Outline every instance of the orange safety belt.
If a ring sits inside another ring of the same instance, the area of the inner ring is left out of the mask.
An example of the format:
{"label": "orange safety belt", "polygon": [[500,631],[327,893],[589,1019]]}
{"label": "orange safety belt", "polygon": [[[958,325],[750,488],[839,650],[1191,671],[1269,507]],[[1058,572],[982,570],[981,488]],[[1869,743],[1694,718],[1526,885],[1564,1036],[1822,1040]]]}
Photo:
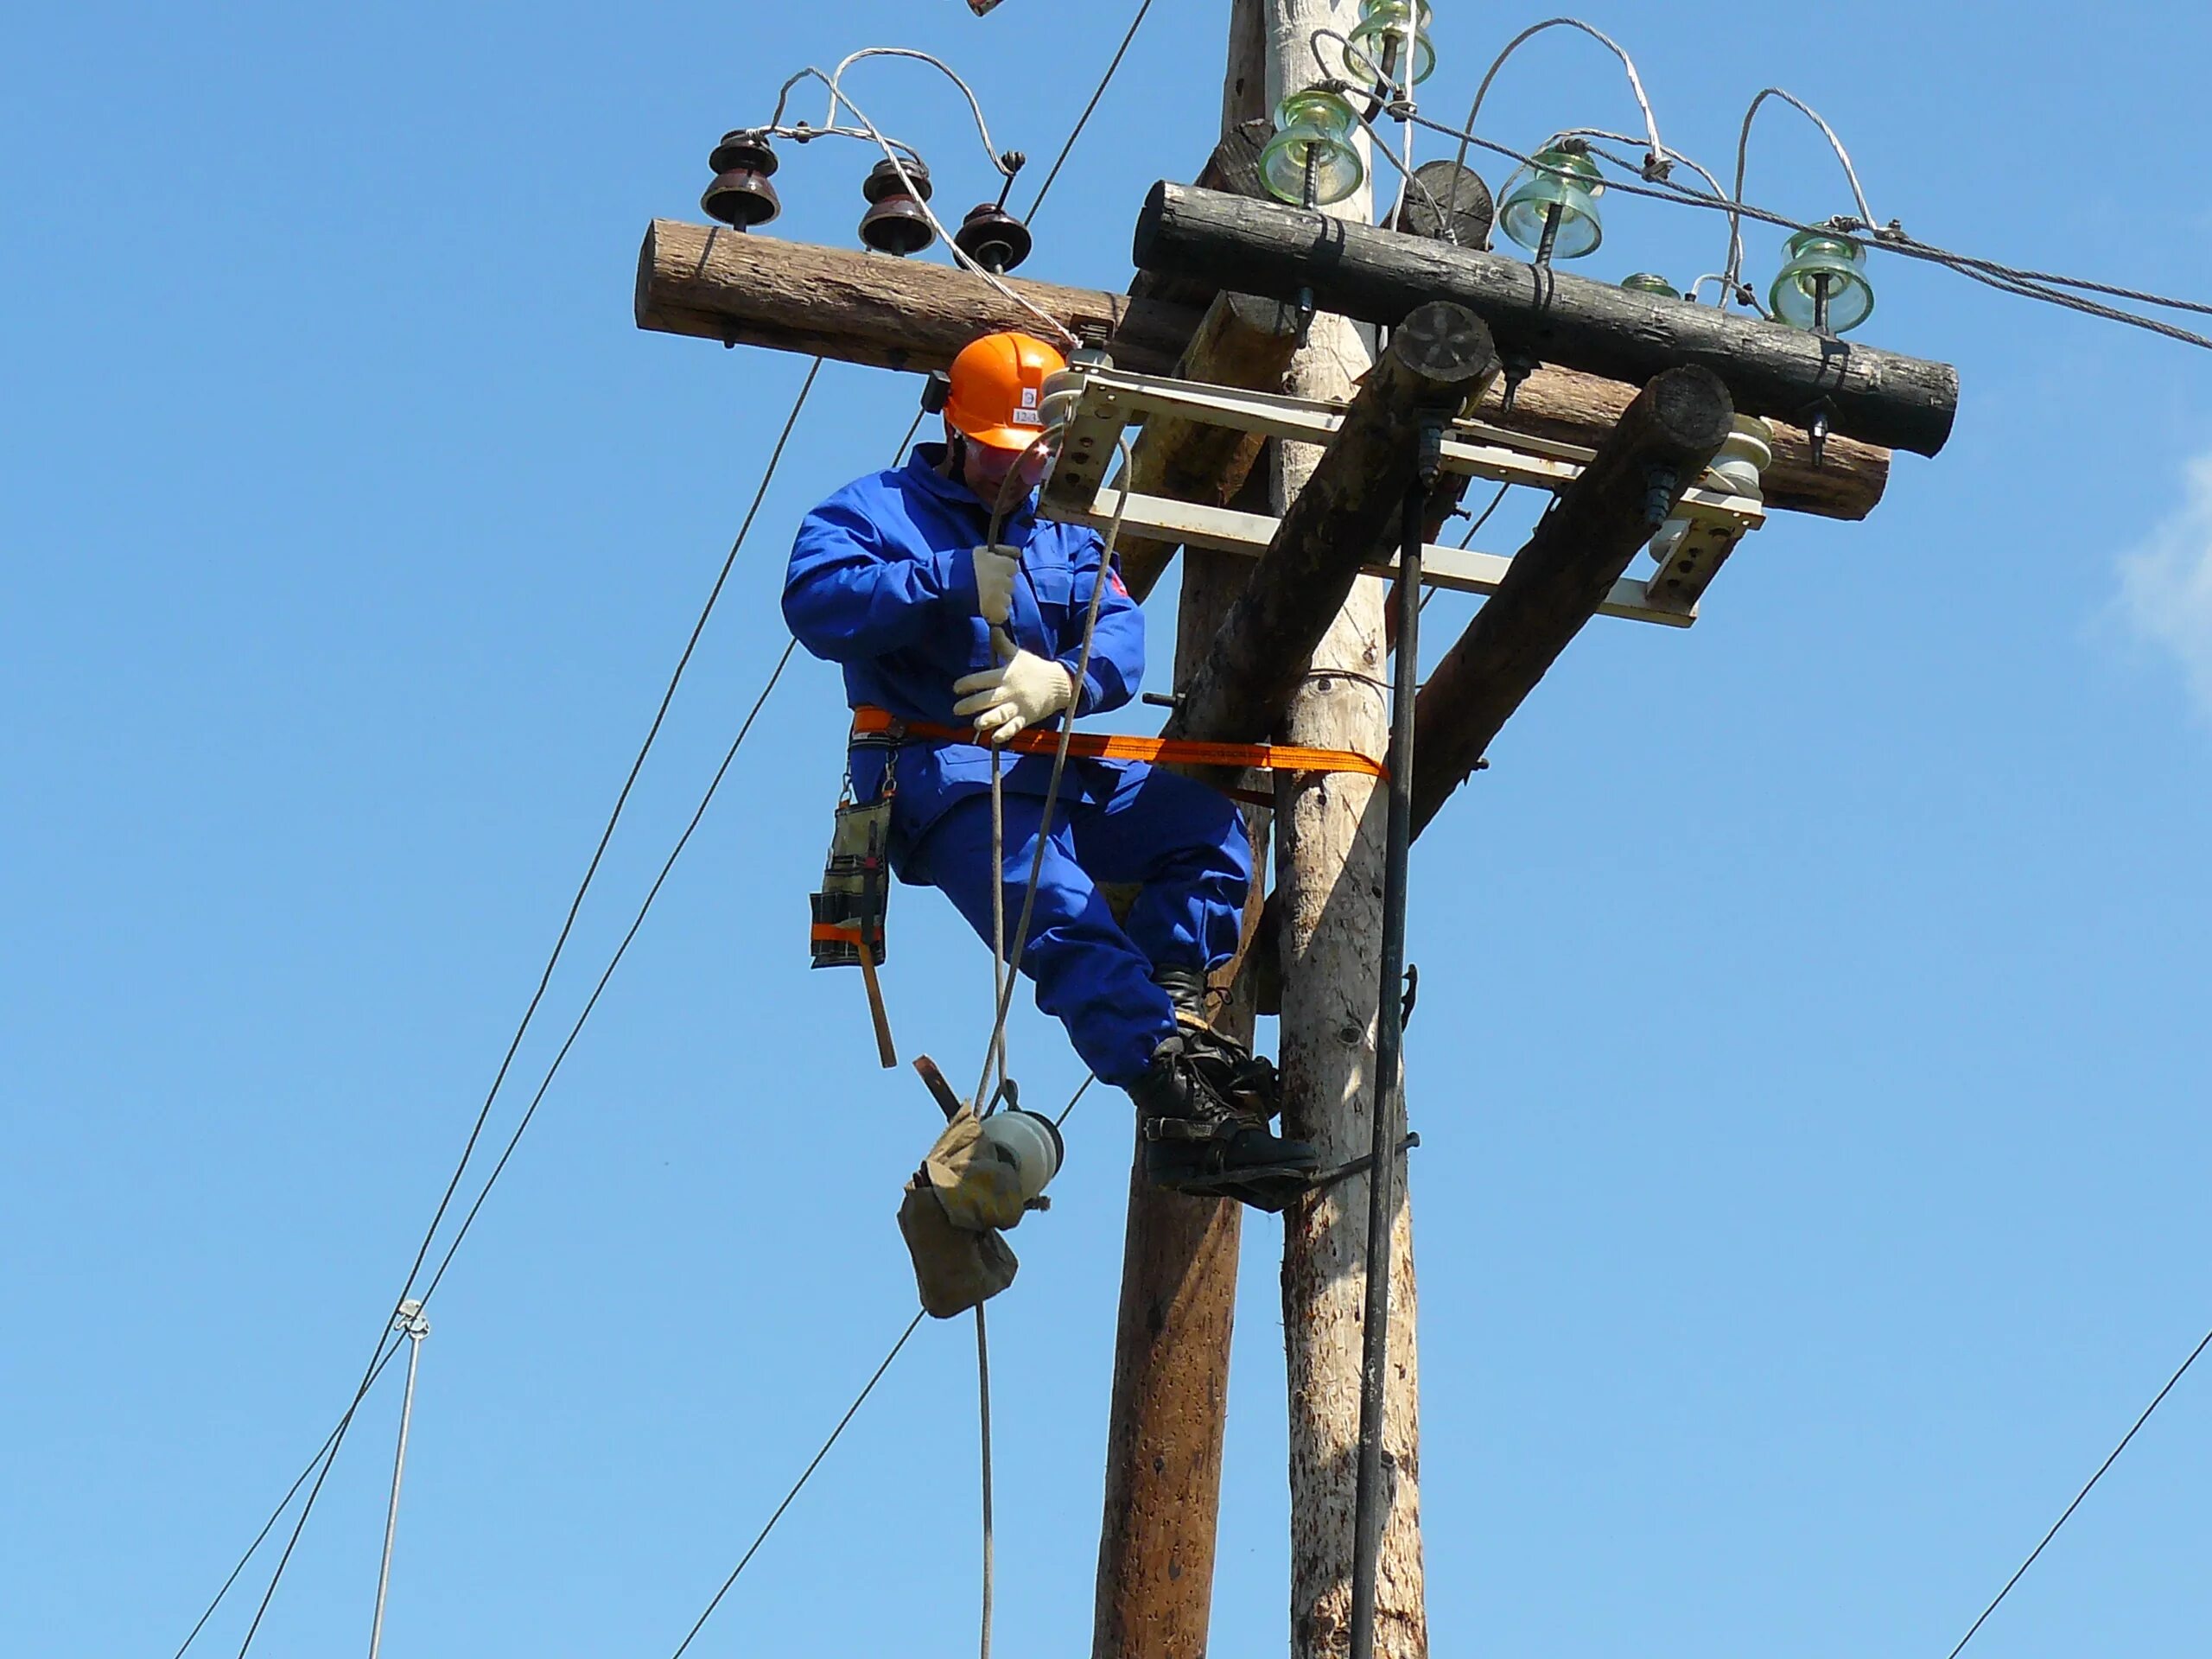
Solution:
{"label": "orange safety belt", "polygon": [[[1349,772],[1387,780],[1388,769],[1380,762],[1353,751],[1275,744],[1242,744],[1077,732],[1067,741],[1070,757],[1281,771]],[[864,705],[855,709],[851,733],[855,738],[893,733],[1001,749],[1029,755],[1057,753],[1062,739],[1057,729],[1027,728],[998,746],[981,745],[973,729],[899,718],[884,709]]]}

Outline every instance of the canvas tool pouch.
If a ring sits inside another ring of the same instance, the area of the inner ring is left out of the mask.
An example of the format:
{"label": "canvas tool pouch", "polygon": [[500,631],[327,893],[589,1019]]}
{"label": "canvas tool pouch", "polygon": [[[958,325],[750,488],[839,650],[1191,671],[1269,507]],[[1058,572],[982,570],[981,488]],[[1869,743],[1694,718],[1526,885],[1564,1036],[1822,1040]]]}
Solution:
{"label": "canvas tool pouch", "polygon": [[1019,1261],[998,1230],[1016,1224],[1025,1211],[1015,1172],[1001,1160],[970,1107],[965,1107],[950,1121],[906,1187],[899,1214],[899,1224],[913,1263],[923,1307],[934,1317],[947,1319],[996,1295],[1014,1281]]}
{"label": "canvas tool pouch", "polygon": [[812,895],[811,967],[860,966],[864,945],[871,962],[880,964],[886,955],[884,928],[890,881],[887,858],[893,799],[887,790],[878,800],[865,804],[848,802],[839,804],[821,890]]}

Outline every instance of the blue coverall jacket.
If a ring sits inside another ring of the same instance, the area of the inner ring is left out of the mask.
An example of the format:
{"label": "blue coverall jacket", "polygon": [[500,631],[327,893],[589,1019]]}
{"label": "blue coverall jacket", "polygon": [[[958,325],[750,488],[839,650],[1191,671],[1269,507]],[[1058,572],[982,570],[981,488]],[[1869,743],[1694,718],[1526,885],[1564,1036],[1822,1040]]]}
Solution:
{"label": "blue coverall jacket", "polygon": [[[1065,1021],[1077,1051],[1103,1080],[1123,1084],[1142,1072],[1158,1041],[1174,1029],[1173,1007],[1152,978],[1155,967],[1213,968],[1233,954],[1249,879],[1250,851],[1239,813],[1217,791],[1139,763],[1071,760],[1054,811],[1022,970],[1036,981],[1038,1006]],[[988,626],[979,613],[971,552],[988,534],[988,512],[962,481],[940,475],[944,446],[924,444],[904,467],[866,476],[832,495],[803,520],[792,551],[782,604],[791,631],[811,653],[842,665],[849,704],[877,706],[903,718],[962,727],[953,682],[995,663]],[[1004,865],[999,874],[1010,925],[1021,908],[1052,766],[1051,757],[996,755],[979,744],[910,739],[895,749],[855,746],[849,760],[855,799],[874,799],[895,765],[891,859],[903,880],[943,889],[988,943],[993,928],[988,796],[995,762],[1005,779]],[[1009,626],[1020,647],[1077,670],[1085,614],[1099,581],[1106,582],[1076,713],[1113,709],[1135,696],[1143,672],[1143,615],[1115,573],[1101,570],[1102,539],[1092,531],[1036,518],[1032,497],[1007,516],[1000,539],[1021,550]],[[1136,905],[1120,924],[1096,890],[1097,881],[1144,884]]]}
{"label": "blue coverall jacket", "polygon": [[[803,520],[793,548],[782,603],[788,626],[809,652],[842,665],[849,705],[880,707],[901,718],[966,727],[969,720],[953,713],[955,680],[995,665],[988,624],[980,617],[971,552],[988,534],[989,512],[961,481],[939,475],[944,446],[921,444],[905,467],[867,475],[831,495]],[[1094,531],[1035,518],[1033,494],[1007,513],[1000,539],[1022,550],[1009,626],[1020,647],[1076,671],[1084,616],[1098,578],[1103,541]],[[899,829],[916,842],[949,805],[988,790],[993,756],[977,745],[911,743],[899,750]],[[1115,575],[1102,603],[1077,715],[1109,710],[1128,702],[1141,685],[1145,661],[1142,613]],[[1008,792],[1042,796],[1051,768],[1049,757],[1001,757]],[[880,783],[882,750],[860,747],[852,753],[855,798],[872,799]],[[1070,765],[1061,798],[1083,799],[1097,780],[1090,767]]]}

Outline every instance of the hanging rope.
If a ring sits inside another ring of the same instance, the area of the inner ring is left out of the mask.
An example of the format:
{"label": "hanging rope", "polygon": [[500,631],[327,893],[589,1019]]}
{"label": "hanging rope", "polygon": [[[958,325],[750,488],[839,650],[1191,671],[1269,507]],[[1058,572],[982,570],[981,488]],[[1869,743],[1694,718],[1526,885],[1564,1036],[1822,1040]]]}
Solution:
{"label": "hanging rope", "polygon": [[979,1302],[975,1310],[979,1388],[982,1531],[982,1605],[980,1647],[981,1659],[990,1659],[993,1630],[995,1555],[991,1401],[988,1338],[984,1305]]}
{"label": "hanging rope", "polygon": [[[1042,807],[1025,893],[1011,951],[1006,949],[1001,908],[995,907],[994,957],[1006,967],[1003,974],[995,974],[995,1008],[982,1070],[974,1097],[979,1116],[983,1112],[995,1055],[1004,1082],[1004,1039],[1014,979],[1026,949],[1046,849],[1074,734],[1075,710],[1072,703],[1063,717]],[[1085,613],[1077,665],[1072,676],[1074,696],[1078,700],[1087,678],[1097,619],[1109,580],[1112,560],[1122,528],[1127,492],[1118,500],[1103,541],[1097,577]],[[1002,887],[1003,858],[1002,819],[999,803],[1001,779],[995,759],[993,772],[993,867],[995,892]],[[1126,439],[1116,437],[1116,448],[1125,468],[1133,465]]]}

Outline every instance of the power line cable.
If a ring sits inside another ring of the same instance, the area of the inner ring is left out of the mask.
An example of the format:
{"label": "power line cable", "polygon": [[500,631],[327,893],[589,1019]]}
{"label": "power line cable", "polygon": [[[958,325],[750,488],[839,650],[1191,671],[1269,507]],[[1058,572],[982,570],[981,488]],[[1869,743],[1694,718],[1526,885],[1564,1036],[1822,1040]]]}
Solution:
{"label": "power line cable", "polygon": [[[175,1659],[180,1659],[200,1632],[296,1495],[339,1437],[345,1423],[359,1404],[356,1401],[296,1478],[231,1571],[226,1579],[176,1651]],[[396,1344],[385,1354],[371,1379],[372,1384],[397,1356],[399,1349]]]}
{"label": "power line cable", "polygon": [[1152,6],[1153,0],[1142,0],[1122,40],[1088,102],[1069,135],[1025,216],[1032,222],[1110,83]]}
{"label": "power line cable", "polygon": [[[606,852],[645,763],[655,744],[674,697],[771,485],[787,444],[824,360],[820,356],[812,359],[766,466],[760,486],[691,630],[639,750],[632,761],[566,914],[539,981],[501,1060],[489,1090],[473,1123],[454,1171],[441,1197],[397,1300],[406,1300],[428,1257],[440,1227],[458,1190],[516,1056],[543,1001],[573,930],[582,905],[601,865]],[[360,1403],[385,1364],[397,1352],[403,1338],[394,1338],[389,1327],[379,1333],[378,1342],[352,1402],[309,1469],[321,1465],[252,1620],[239,1651],[241,1659],[250,1647]],[[296,1481],[276,1510],[177,1652],[180,1656],[187,1650],[235,1582],[246,1560],[251,1558],[297,1491],[301,1482]],[[453,1254],[488,1193],[490,1182],[486,1182],[431,1281],[433,1288],[451,1262]],[[490,1179],[494,1180],[516,1144],[511,1140]],[[771,691],[790,655],[788,649],[768,684]],[[715,781],[717,786],[736,750],[734,744]],[[561,1052],[563,1058],[581,1026],[581,1020]],[[541,1084],[537,1099],[542,1099],[545,1085]],[[607,980],[603,976],[599,988],[603,989]],[[634,937],[637,924],[633,923],[630,937]],[[668,868],[664,866],[661,877],[664,880]],[[428,1290],[419,1300],[428,1301]],[[746,726],[748,730],[753,718],[749,715]]]}
{"label": "power line cable", "polygon": [[[1486,508],[1471,523],[1459,545],[1461,550],[1465,550],[1501,505],[1513,486],[1509,482],[1501,486]],[[1423,611],[1440,588],[1431,586],[1421,600],[1418,608]]]}
{"label": "power line cable", "polygon": [[2022,1578],[2152,1414],[2209,1346],[2212,1346],[2212,1330],[2209,1332],[2171,1376],[2014,1573],[1946,1658],[1956,1658]]}
{"label": "power line cable", "polygon": [[925,1312],[918,1311],[790,1490],[672,1654],[671,1659],[680,1659],[824,1459],[925,1317]]}
{"label": "power line cable", "polygon": [[678,840],[661,868],[632,920],[537,1088],[524,1114],[448,1246],[423,1294],[425,1305],[441,1282],[530,1125],[558,1072],[642,925],[688,842],[699,826],[744,741],[795,652],[797,641],[788,641]]}
{"label": "power line cable", "polygon": [[[499,1179],[522,1139],[559,1070],[643,924],[679,857],[699,826],[746,740],[796,652],[796,639],[787,643],[675,845],[661,868],[624,936],[543,1077],[524,1114],[447,1249],[423,1295],[425,1304],[442,1281]],[[920,426],[925,415],[918,411],[893,453],[902,455]]]}
{"label": "power line cable", "polygon": [[[2212,305],[2082,279],[2040,274],[1955,252],[1910,236],[1898,226],[1876,227],[1854,219],[1815,226],[1753,205],[1709,195],[1673,183],[1654,184],[1616,180],[1607,187],[1622,194],[1726,213],[1791,231],[1821,231],[1855,244],[1942,266],[2001,290],[2148,331],[2181,343],[2212,351],[2212,338],[2165,322],[2057,291],[2062,286],[2107,294],[2168,308],[2212,315]],[[1459,137],[1519,164],[1546,172],[1556,170],[1516,149],[1415,114],[1407,118],[1445,136]]]}
{"label": "power line cable", "polygon": [[[673,850],[667,858],[613,955],[534,1093],[532,1098],[465,1216],[419,1300],[425,1306],[435,1292],[534,1117],[558,1072],[642,925],[673,868],[703,817],[743,742],[796,650],[796,640],[788,643]],[[321,1459],[322,1467],[309,1492],[239,1651],[240,1659],[245,1655],[309,1517],[351,1420],[349,1412]]]}

